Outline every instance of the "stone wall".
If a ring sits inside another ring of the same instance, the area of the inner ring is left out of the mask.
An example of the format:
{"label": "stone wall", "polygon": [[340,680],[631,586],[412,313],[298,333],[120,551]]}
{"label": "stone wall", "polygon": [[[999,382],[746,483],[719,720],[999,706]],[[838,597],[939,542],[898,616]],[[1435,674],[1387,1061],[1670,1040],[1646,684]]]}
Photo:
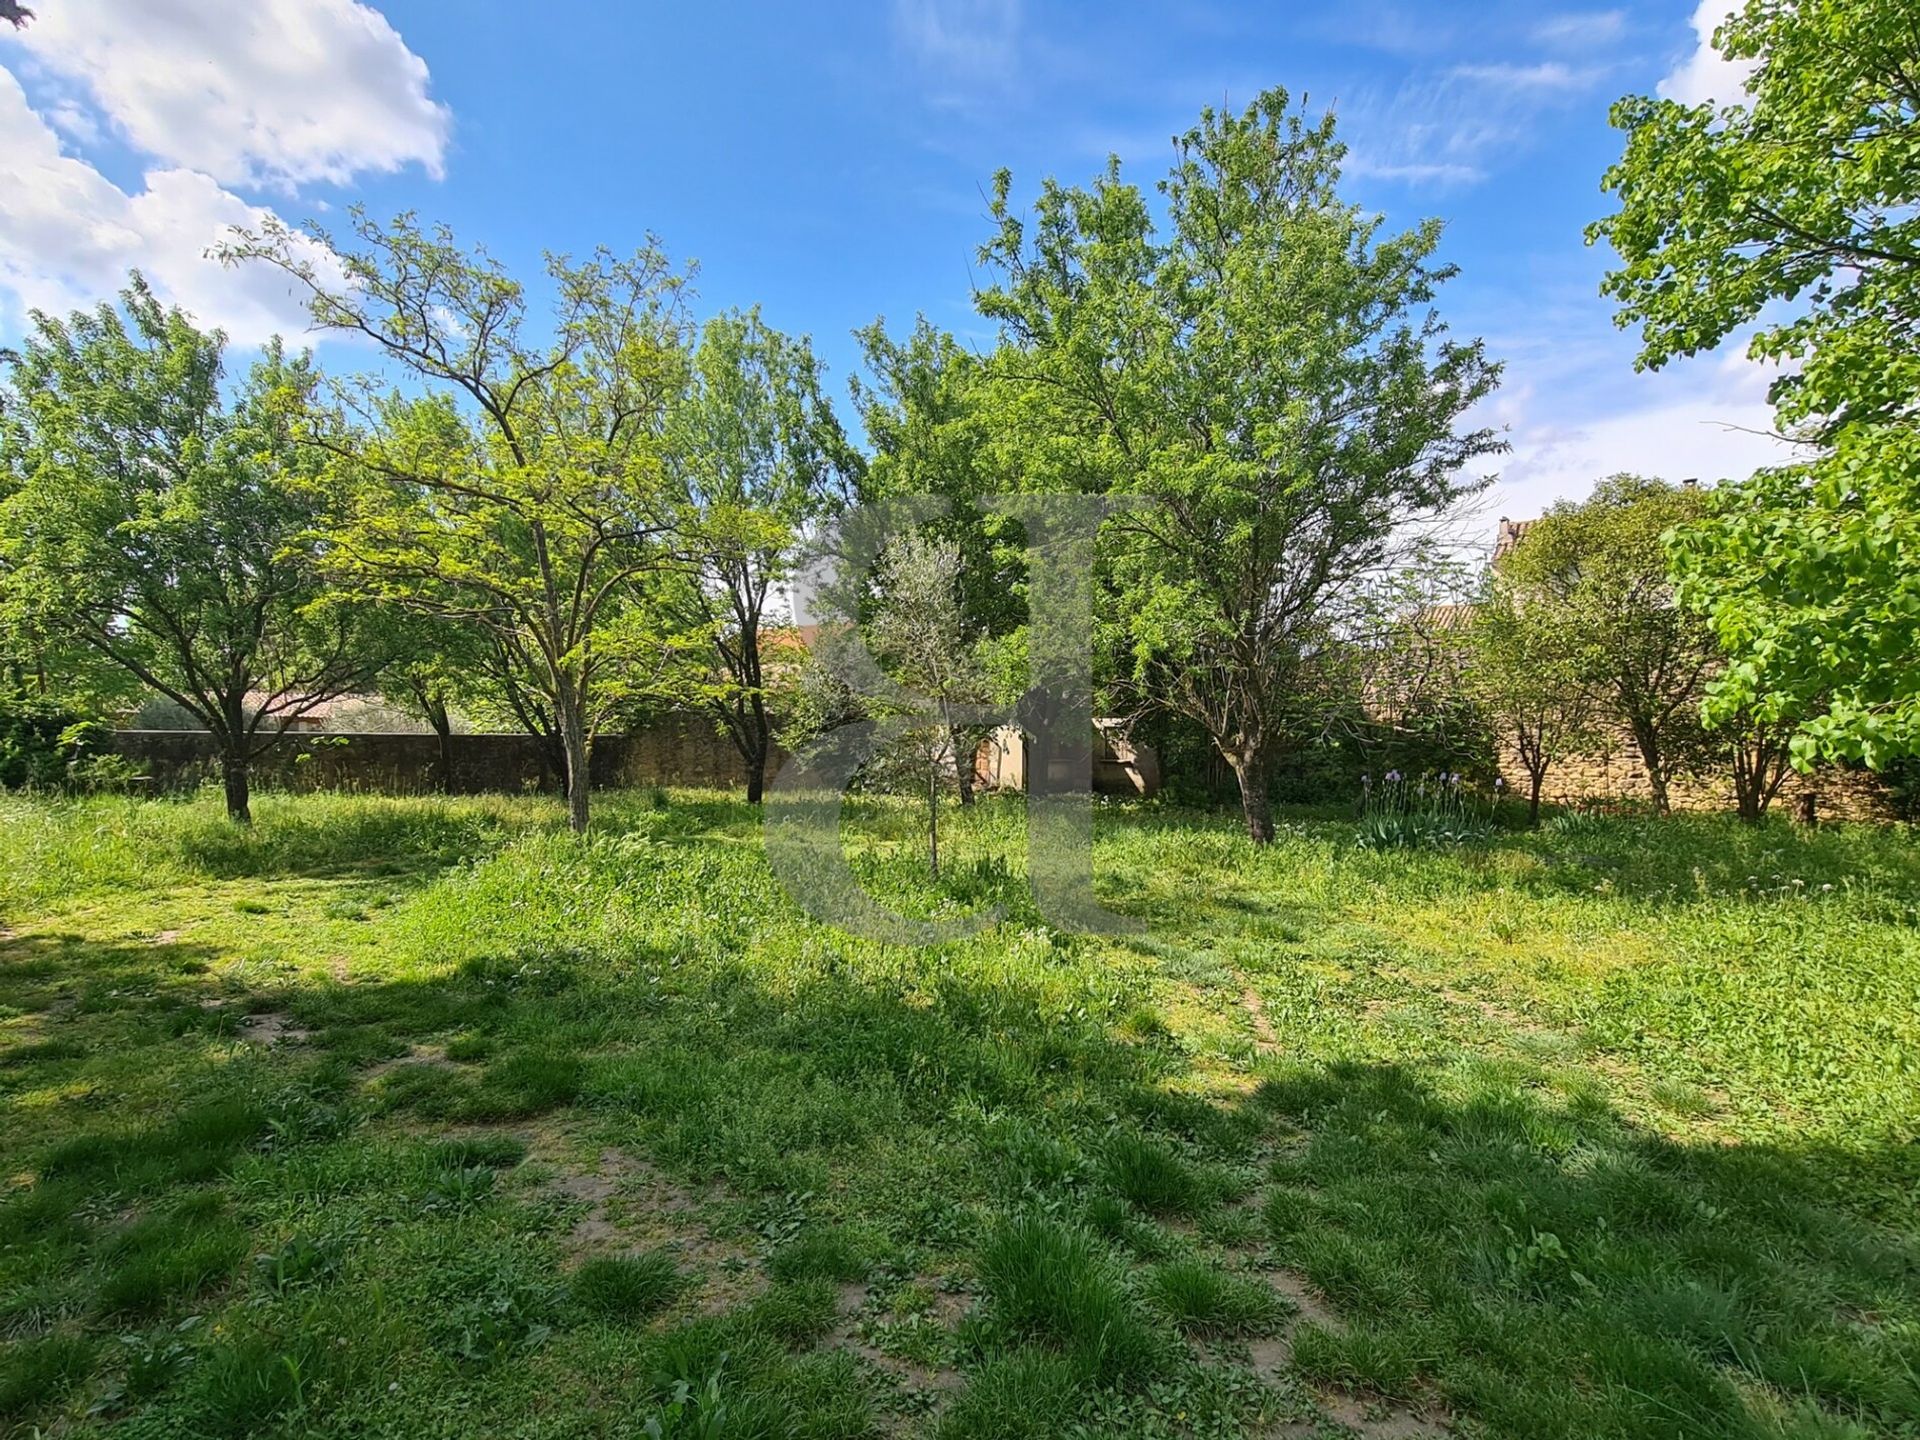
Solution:
{"label": "stone wall", "polygon": [[[253,761],[252,776],[257,788],[412,794],[440,791],[441,742],[433,734],[289,733]],[[703,716],[665,716],[642,731],[599,737],[593,748],[591,774],[596,787],[628,787],[658,784],[730,788],[744,784],[744,769],[732,744]],[[560,788],[541,746],[529,736],[511,734],[455,734],[450,742],[455,793],[516,792]],[[213,737],[204,731],[117,731],[115,750],[141,768],[156,791],[190,789],[219,776],[219,756]],[[772,770],[785,757],[775,754]]]}
{"label": "stone wall", "polygon": [[[1541,797],[1546,804],[1568,806],[1619,803],[1650,803],[1652,792],[1636,748],[1624,734],[1615,742],[1558,760],[1548,769]],[[1809,775],[1790,774],[1773,802],[1773,813],[1802,816],[1809,796],[1817,819],[1836,820],[1886,821],[1895,818],[1885,790],[1870,773],[1825,767]],[[1675,810],[1732,812],[1736,807],[1731,775],[1678,776],[1669,786],[1669,799]],[[1499,768],[1512,792],[1524,797],[1528,789],[1527,773],[1517,754],[1509,746],[1498,757]]]}

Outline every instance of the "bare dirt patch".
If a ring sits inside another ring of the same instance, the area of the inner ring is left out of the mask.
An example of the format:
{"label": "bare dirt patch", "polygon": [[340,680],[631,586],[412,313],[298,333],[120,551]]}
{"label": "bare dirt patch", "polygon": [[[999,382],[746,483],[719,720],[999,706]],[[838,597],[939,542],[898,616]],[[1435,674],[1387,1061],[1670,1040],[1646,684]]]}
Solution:
{"label": "bare dirt patch", "polygon": [[241,1035],[244,1040],[271,1048],[305,1043],[310,1037],[311,1032],[294,1024],[289,1016],[280,1012],[262,1012],[245,1016],[241,1023]]}
{"label": "bare dirt patch", "polygon": [[1256,989],[1248,985],[1242,991],[1242,1002],[1249,1016],[1256,1035],[1256,1051],[1262,1054],[1272,1054],[1280,1049],[1279,1038],[1266,1014],[1263,1002]]}
{"label": "bare dirt patch", "polygon": [[[866,1313],[872,1292],[868,1285],[858,1282],[840,1285],[837,1303],[839,1323],[822,1341],[823,1348],[845,1350],[885,1377],[897,1388],[906,1404],[886,1427],[890,1433],[903,1433],[919,1423],[915,1418],[934,1412],[966,1382],[957,1368],[944,1364],[928,1367],[889,1353],[867,1335]],[[922,1281],[934,1298],[921,1313],[951,1334],[972,1303],[969,1297],[943,1290],[931,1278]]]}
{"label": "bare dirt patch", "polygon": [[705,1313],[721,1313],[749,1299],[766,1287],[748,1248],[713,1233],[701,1218],[708,1204],[724,1197],[717,1193],[704,1199],[666,1176],[648,1161],[611,1146],[601,1150],[589,1169],[551,1140],[534,1135],[529,1154],[556,1172],[542,1187],[578,1213],[567,1236],[568,1247],[579,1255],[663,1249],[677,1254],[682,1267],[699,1280],[698,1305]]}
{"label": "bare dirt patch", "polygon": [[366,1068],[362,1073],[362,1082],[371,1083],[404,1067],[415,1066],[449,1069],[457,1068],[456,1063],[447,1056],[444,1044],[414,1043],[405,1054],[380,1061]]}

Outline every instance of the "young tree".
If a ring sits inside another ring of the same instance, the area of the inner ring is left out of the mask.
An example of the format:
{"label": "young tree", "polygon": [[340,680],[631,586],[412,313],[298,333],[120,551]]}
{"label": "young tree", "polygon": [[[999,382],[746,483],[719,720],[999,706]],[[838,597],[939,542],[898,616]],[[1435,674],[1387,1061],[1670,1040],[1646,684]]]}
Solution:
{"label": "young tree", "polygon": [[1675,557],[1686,601],[1703,609],[1731,662],[1708,690],[1707,713],[1715,722],[1796,725],[1795,763],[1808,767],[1821,755],[1882,766],[1920,743],[1920,500],[1920,164],[1920,31],[1908,0],[1747,0],[1714,36],[1724,57],[1753,62],[1744,90],[1719,108],[1632,96],[1614,106],[1613,124],[1627,132],[1624,156],[1604,177],[1622,207],[1589,231],[1612,242],[1622,261],[1605,286],[1620,303],[1619,323],[1641,327],[1643,367],[1717,347],[1743,326],[1757,324],[1748,354],[1785,363],[1772,391],[1782,429],[1811,447],[1811,458],[1719,487],[1710,520],[1685,534]]}
{"label": "young tree", "polygon": [[[864,491],[874,498],[932,495],[947,503],[945,512],[917,527],[926,537],[952,543],[959,552],[958,613],[966,636],[979,638],[1006,670],[1018,667],[1026,620],[1024,536],[1013,518],[981,508],[986,497],[1006,488],[992,463],[985,365],[944,332],[919,316],[904,341],[891,338],[880,320],[855,333],[862,347],[867,374],[850,385],[872,453]],[[975,777],[972,765],[954,767],[962,806],[973,803]],[[1011,701],[1020,687],[1009,678],[999,698]],[[976,748],[987,728],[974,726],[968,735]]]}
{"label": "young tree", "polygon": [[377,622],[385,633],[390,660],[377,678],[382,695],[421,718],[436,735],[439,752],[436,779],[443,794],[454,793],[454,715],[456,707],[474,695],[487,651],[488,638],[484,630],[468,622],[432,614],[418,608],[394,605],[385,607]]}
{"label": "young tree", "polygon": [[1117,160],[1090,190],[1044,185],[1030,230],[1010,207],[1008,176],[998,176],[993,209],[999,231],[982,252],[1002,280],[977,298],[981,312],[1001,322],[1004,344],[993,365],[1006,467],[1036,488],[1141,495],[1151,502],[1108,523],[1112,611],[1126,632],[1133,687],[1204,728],[1238,778],[1248,831],[1257,843],[1271,840],[1269,769],[1290,738],[1292,708],[1352,591],[1386,568],[1411,522],[1443,512],[1482,482],[1461,473],[1467,461],[1502,448],[1490,430],[1460,431],[1461,416],[1494,388],[1498,374],[1479,344],[1450,341],[1431,304],[1453,267],[1435,263],[1437,221],[1396,236],[1336,193],[1343,154],[1330,115],[1308,125],[1276,88],[1239,116],[1204,112],[1200,126],[1178,139],[1178,162],[1163,184],[1168,228],[1157,230],[1144,195],[1120,179]]}
{"label": "young tree", "polygon": [[939,878],[938,806],[944,771],[973,762],[961,709],[985,700],[986,679],[962,620],[958,582],[963,565],[957,544],[909,532],[889,545],[874,570],[878,607],[866,629],[872,653],[893,678],[926,701],[928,709],[908,718],[894,757],[924,787],[928,802],[928,836],[931,873]]}
{"label": "young tree", "polygon": [[770,595],[793,574],[805,535],[843,506],[858,476],[858,461],[819,386],[819,368],[806,338],[795,340],[765,326],[756,310],[721,315],[707,323],[693,357],[687,389],[675,404],[668,460],[690,525],[698,532],[699,566],[675,591],[690,629],[698,633],[718,673],[701,663],[687,687],[716,717],[746,766],[748,802],[760,803],[772,748],[774,726],[763,637]]}
{"label": "young tree", "polygon": [[299,715],[366,682],[381,664],[377,633],[330,593],[323,577],[324,548],[313,536],[325,519],[313,479],[321,458],[299,439],[316,381],[309,363],[272,344],[227,402],[221,396],[224,336],[197,331],[181,311],[164,309],[136,274],[116,307],[105,305],[63,321],[36,312],[16,369],[17,399],[6,407],[0,444],[17,487],[0,505],[0,588],[10,611],[36,616],[183,707],[210,730],[219,746],[228,813],[238,822],[250,821],[249,766]]}
{"label": "young tree", "polygon": [[427,395],[407,395],[373,378],[342,394],[343,415],[321,435],[341,475],[355,482],[345,500],[351,512],[336,539],[340,570],[364,593],[486,628],[520,686],[551,712],[564,754],[570,825],[578,833],[588,825],[590,743],[614,692],[612,670],[647,647],[628,625],[637,582],[673,566],[676,517],[663,466],[666,425],[683,370],[683,280],[651,242],[627,260],[601,252],[583,264],[550,257],[547,277],[556,301],[552,333],[542,342],[527,335],[524,289],[484,252],[462,252],[444,229],[426,233],[407,215],[384,227],[356,211],[352,247],[319,237],[339,258],[343,283],[314,264],[311,239],[276,225],[241,235],[222,253],[230,262],[257,261],[276,266],[305,289],[316,326],[363,337],[427,385]]}
{"label": "young tree", "polygon": [[1793,726],[1767,721],[1748,712],[1736,712],[1719,717],[1714,727],[1724,747],[1734,783],[1737,813],[1747,823],[1757,823],[1764,817],[1791,772]]}
{"label": "young tree", "polygon": [[1698,761],[1707,745],[1699,714],[1705,686],[1721,660],[1710,633],[1697,616],[1677,604],[1668,566],[1664,534],[1699,520],[1707,498],[1695,489],[1629,475],[1617,475],[1601,482],[1587,501],[1558,503],[1530,528],[1521,543],[1501,563],[1500,584],[1510,588],[1526,626],[1536,627],[1564,652],[1590,694],[1596,719],[1610,720],[1628,731],[1642,762],[1657,813],[1669,813],[1671,779]]}
{"label": "young tree", "polygon": [[1592,693],[1576,662],[1578,643],[1559,628],[1566,617],[1558,608],[1529,605],[1513,583],[1496,574],[1489,598],[1478,607],[1470,633],[1466,685],[1499,734],[1511,742],[1528,779],[1529,824],[1538,826],[1544,782],[1552,763],[1591,735]]}

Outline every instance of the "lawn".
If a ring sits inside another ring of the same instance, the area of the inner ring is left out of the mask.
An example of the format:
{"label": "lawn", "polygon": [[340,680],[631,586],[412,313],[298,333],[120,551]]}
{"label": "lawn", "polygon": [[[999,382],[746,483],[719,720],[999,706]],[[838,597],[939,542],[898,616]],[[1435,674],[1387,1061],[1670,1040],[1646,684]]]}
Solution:
{"label": "lawn", "polygon": [[852,824],[857,870],[874,890],[926,915],[1001,903],[1007,918],[975,939],[925,951],[869,944],[806,920],[766,871],[753,812],[724,797],[681,792],[605,796],[584,842],[547,799],[263,798],[251,833],[227,825],[214,802],[0,800],[0,1174],[0,1432],[145,1436],[1344,1436],[1920,1437],[1920,848],[1897,831],[1574,818],[1441,852],[1372,853],[1341,817],[1294,812],[1269,850],[1252,850],[1229,816],[1103,807],[1096,854],[1101,894],[1147,927],[1128,938],[1066,936],[1040,924],[1023,889],[1021,809],[1003,799],[948,817],[944,880],[929,885],[910,808],[865,801]]}

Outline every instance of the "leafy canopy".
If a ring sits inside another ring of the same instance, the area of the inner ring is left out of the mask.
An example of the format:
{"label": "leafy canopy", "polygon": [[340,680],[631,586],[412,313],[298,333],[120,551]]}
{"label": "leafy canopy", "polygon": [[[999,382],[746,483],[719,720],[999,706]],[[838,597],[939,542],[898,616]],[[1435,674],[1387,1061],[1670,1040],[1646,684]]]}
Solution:
{"label": "leafy canopy", "polygon": [[[1396,234],[1337,194],[1343,152],[1330,115],[1308,122],[1276,88],[1239,115],[1210,112],[1177,142],[1177,163],[1161,185],[1164,221],[1114,162],[1090,189],[1044,184],[1030,222],[1014,214],[1006,174],[995,181],[996,234],[982,252],[1001,279],[978,297],[981,310],[1002,325],[1004,343],[993,364],[1003,468],[1037,489],[1140,495],[1150,501],[1110,524],[1108,615],[1126,688],[1201,723],[1264,810],[1264,765],[1292,728],[1292,707],[1343,603],[1386,567],[1407,522],[1441,512],[1481,483],[1461,467],[1501,447],[1491,431],[1460,429],[1461,416],[1498,381],[1480,343],[1450,340],[1432,304],[1454,267],[1437,261],[1438,221]],[[1256,837],[1266,822],[1248,810]]]}
{"label": "leafy canopy", "polygon": [[1605,281],[1624,325],[1640,325],[1644,367],[1718,346],[1745,326],[1758,325],[1747,349],[1757,359],[1787,362],[1772,391],[1784,430],[1811,447],[1809,458],[1720,488],[1711,521],[1678,539],[1675,558],[1686,602],[1702,610],[1733,661],[1707,698],[1709,718],[1799,724],[1794,757],[1804,767],[1823,755],[1880,764],[1920,743],[1920,553],[1920,453],[1914,432],[1920,385],[1920,31],[1905,0],[1750,0],[1714,37],[1722,54],[1756,65],[1740,103],[1719,109],[1635,96],[1616,104],[1613,122],[1628,133],[1624,156],[1604,178],[1622,206],[1589,232],[1614,244],[1622,263]]}
{"label": "leafy canopy", "polygon": [[377,665],[376,636],[325,584],[318,454],[299,441],[316,382],[310,363],[272,343],[228,399],[222,395],[225,336],[197,331],[184,313],[164,308],[137,274],[115,305],[61,319],[36,312],[16,368],[17,399],[6,406],[0,434],[11,491],[0,504],[0,603],[32,630],[61,633],[185,708],[220,738],[231,762],[242,764],[294,717],[363,680]]}

